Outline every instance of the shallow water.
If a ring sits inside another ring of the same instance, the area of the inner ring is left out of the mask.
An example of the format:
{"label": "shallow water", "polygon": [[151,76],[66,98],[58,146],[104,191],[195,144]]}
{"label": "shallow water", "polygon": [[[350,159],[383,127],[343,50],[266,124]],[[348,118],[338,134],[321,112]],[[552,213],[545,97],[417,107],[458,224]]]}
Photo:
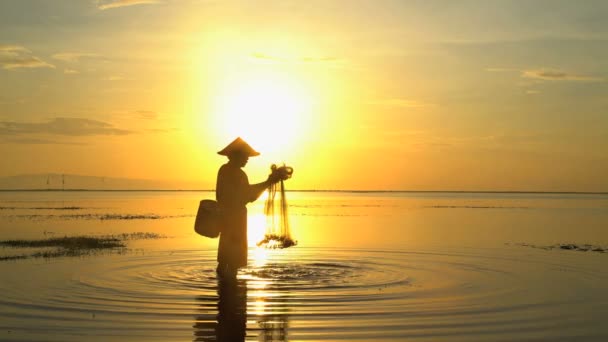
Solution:
{"label": "shallow water", "polygon": [[[250,207],[250,265],[240,272],[236,283],[218,282],[214,271],[216,240],[199,237],[192,232],[193,214],[201,198],[212,198],[212,193],[180,192],[2,192],[0,198],[0,231],[0,239],[90,234],[115,234],[142,231],[168,235],[166,239],[130,241],[128,253],[0,262],[0,340],[78,341],[87,340],[203,341],[243,339],[269,341],[332,340],[355,341],[401,340],[456,341],[605,341],[608,337],[608,328],[604,323],[608,313],[608,253],[535,248],[525,245],[544,246],[567,243],[608,246],[608,195],[401,193],[288,193],[292,229],[299,246],[281,250],[265,250],[252,247],[263,234],[262,200]],[[16,252],[11,248],[0,248],[4,256]]]}

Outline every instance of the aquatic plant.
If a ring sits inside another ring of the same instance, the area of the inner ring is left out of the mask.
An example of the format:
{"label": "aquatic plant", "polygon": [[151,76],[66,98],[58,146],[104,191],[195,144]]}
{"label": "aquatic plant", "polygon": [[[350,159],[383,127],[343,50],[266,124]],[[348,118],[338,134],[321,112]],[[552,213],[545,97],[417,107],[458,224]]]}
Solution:
{"label": "aquatic plant", "polygon": [[40,220],[59,219],[66,220],[71,219],[94,220],[98,220],[102,221],[107,220],[153,220],[188,217],[193,217],[193,215],[165,215],[163,216],[155,214],[114,214],[109,213],[105,214],[64,214],[58,215],[50,214],[46,215],[42,214],[32,214],[10,215],[4,217],[23,219]]}
{"label": "aquatic plant", "polygon": [[129,240],[146,239],[155,239],[166,238],[166,236],[154,233],[146,232],[136,232],[113,235],[93,236],[69,236],[27,240],[23,239],[17,240],[6,240],[0,241],[0,246],[15,248],[53,248],[55,249],[39,251],[29,254],[1,256],[0,261],[17,260],[31,258],[50,258],[68,256],[82,256],[100,253],[105,251],[111,253],[116,252],[121,253],[125,251],[127,246],[125,241]]}
{"label": "aquatic plant", "polygon": [[0,261],[7,261],[23,259],[26,259],[30,256],[26,255],[13,255],[9,256],[0,256]]}
{"label": "aquatic plant", "polygon": [[67,237],[34,240],[8,240],[0,241],[0,245],[12,247],[28,247],[32,248],[51,247],[60,247],[66,249],[101,249],[108,248],[125,247],[125,244],[117,238],[105,237],[93,237],[81,236]]}
{"label": "aquatic plant", "polygon": [[58,207],[19,207],[13,206],[9,207],[5,206],[1,206],[3,207],[0,207],[0,210],[48,210],[83,210],[88,208],[72,206]]}
{"label": "aquatic plant", "polygon": [[[548,245],[540,246],[532,244],[524,243],[515,243],[512,245],[548,250],[554,250],[552,249],[575,251],[586,252],[588,251],[602,253],[608,253],[608,247],[601,246],[589,244],[560,243],[552,245]],[[506,245],[511,245],[510,243],[506,243]]]}

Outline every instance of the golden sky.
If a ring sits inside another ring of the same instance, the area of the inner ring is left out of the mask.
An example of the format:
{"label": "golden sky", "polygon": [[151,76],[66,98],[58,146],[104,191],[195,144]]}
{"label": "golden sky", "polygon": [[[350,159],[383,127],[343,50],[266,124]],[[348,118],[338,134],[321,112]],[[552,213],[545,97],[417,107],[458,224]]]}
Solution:
{"label": "golden sky", "polygon": [[263,180],[271,163],[286,163],[296,168],[289,189],[608,191],[608,20],[608,1],[404,1],[322,1],[70,0],[39,1],[8,0],[0,2],[0,177],[22,174],[58,173],[198,182],[202,187],[213,188],[217,169],[225,160],[215,153],[239,135],[263,153],[246,166],[251,181]]}

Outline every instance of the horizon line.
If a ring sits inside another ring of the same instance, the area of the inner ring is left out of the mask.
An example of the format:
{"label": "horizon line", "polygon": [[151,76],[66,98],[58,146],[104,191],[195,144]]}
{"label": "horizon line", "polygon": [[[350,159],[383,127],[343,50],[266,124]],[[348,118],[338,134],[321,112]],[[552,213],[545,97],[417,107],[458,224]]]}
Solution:
{"label": "horizon line", "polygon": [[[365,193],[467,193],[510,194],[578,194],[601,195],[608,195],[608,191],[550,191],[528,190],[406,190],[400,189],[386,190],[374,189],[370,190],[342,189],[294,189],[285,191],[290,192],[332,192]],[[214,192],[216,189],[0,189],[0,192],[89,192]]]}

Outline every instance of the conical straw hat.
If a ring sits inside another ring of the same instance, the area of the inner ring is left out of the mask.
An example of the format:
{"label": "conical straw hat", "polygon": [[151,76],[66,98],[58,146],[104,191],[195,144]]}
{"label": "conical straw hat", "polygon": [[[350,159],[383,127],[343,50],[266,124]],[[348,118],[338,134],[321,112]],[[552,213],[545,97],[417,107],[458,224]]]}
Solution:
{"label": "conical straw hat", "polygon": [[254,150],[249,144],[239,137],[238,137],[223,149],[217,153],[221,155],[228,156],[237,153],[242,153],[247,155],[251,157],[260,155],[260,153]]}

